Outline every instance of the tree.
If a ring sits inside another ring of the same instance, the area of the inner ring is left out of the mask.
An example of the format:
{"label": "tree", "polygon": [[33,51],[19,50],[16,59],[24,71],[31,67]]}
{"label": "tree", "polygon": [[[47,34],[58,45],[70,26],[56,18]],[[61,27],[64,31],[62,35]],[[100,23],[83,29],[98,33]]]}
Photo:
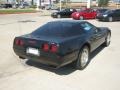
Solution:
{"label": "tree", "polygon": [[20,3],[21,0],[16,0],[17,3]]}
{"label": "tree", "polygon": [[63,6],[68,7],[68,3],[69,4],[72,2],[69,0],[62,0],[62,2]]}
{"label": "tree", "polygon": [[98,0],[98,5],[99,7],[103,7],[108,6],[108,4],[110,0]]}

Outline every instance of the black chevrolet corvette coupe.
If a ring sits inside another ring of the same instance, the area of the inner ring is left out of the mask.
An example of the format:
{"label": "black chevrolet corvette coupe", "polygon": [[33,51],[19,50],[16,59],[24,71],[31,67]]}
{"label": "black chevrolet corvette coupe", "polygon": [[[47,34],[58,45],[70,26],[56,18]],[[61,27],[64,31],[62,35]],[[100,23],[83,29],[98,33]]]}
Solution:
{"label": "black chevrolet corvette coupe", "polygon": [[55,21],[49,22],[44,25],[40,27],[36,30],[29,34],[16,37],[15,36],[13,47],[14,51],[20,58],[24,58],[35,61],[58,68],[65,65],[73,62],[76,68],[81,70],[85,68],[88,64],[90,60],[89,57],[91,52],[101,45],[108,46],[110,43],[111,31],[106,27],[96,27],[88,22],[84,21],[66,20],[58,20],[60,21]]}

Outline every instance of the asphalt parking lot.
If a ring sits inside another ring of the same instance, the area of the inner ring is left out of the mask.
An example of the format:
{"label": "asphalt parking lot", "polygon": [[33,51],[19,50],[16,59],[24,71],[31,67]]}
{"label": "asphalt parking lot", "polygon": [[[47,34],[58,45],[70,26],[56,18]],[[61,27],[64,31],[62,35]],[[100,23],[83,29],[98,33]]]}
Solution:
{"label": "asphalt parking lot", "polygon": [[96,50],[93,54],[92,59],[90,63],[86,69],[82,71],[78,70],[76,70],[69,65],[68,65],[57,70],[54,70],[44,66],[28,60],[23,60],[18,58],[14,53],[12,47],[14,37],[17,36],[32,32],[35,29],[45,23],[49,21],[56,20],[48,16],[40,16],[38,12],[37,14],[33,14],[7,15],[1,15],[0,18],[0,90],[120,90],[120,39],[120,22],[101,22],[94,20],[88,20],[88,21],[97,26],[108,27],[111,29],[112,33],[111,43],[110,46],[105,48],[101,47]]}

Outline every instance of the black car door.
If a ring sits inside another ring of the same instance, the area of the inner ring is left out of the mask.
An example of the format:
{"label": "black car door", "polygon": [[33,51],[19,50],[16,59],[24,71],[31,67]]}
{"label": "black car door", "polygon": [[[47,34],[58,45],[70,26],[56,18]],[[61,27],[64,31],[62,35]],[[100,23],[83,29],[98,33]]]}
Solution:
{"label": "black car door", "polygon": [[81,25],[87,34],[88,40],[91,44],[91,50],[94,50],[95,49],[103,43],[105,39],[104,38],[104,34],[101,29],[99,29],[91,24],[87,22],[86,22],[82,24]]}
{"label": "black car door", "polygon": [[92,40],[94,40],[93,49],[93,50],[100,46],[100,45],[104,43],[105,39],[105,32],[104,34],[103,30],[100,29],[95,27],[96,28],[92,28],[93,32],[91,39]]}
{"label": "black car door", "polygon": [[70,13],[70,9],[66,9],[65,12],[65,17],[69,17],[71,12]]}
{"label": "black car door", "polygon": [[64,17],[70,17],[71,15],[75,10],[73,9],[65,9],[64,15],[66,16]]}
{"label": "black car door", "polygon": [[63,17],[67,17],[68,15],[69,10],[67,9],[65,9],[59,12],[59,14]]}
{"label": "black car door", "polygon": [[75,9],[69,9],[68,16],[69,18],[73,12],[77,12],[76,11]]}
{"label": "black car door", "polygon": [[91,40],[93,44],[92,49],[93,47],[93,50],[97,48],[99,46],[104,42],[103,34],[100,29],[98,29],[95,27],[91,29],[92,32],[90,40]]}

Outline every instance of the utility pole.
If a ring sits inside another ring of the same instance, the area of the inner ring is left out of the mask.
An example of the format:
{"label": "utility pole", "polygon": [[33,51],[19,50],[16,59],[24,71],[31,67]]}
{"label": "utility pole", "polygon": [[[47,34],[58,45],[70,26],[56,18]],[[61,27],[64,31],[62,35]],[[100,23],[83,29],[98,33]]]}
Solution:
{"label": "utility pole", "polygon": [[118,0],[117,3],[117,9],[119,9],[119,6],[120,0]]}
{"label": "utility pole", "polygon": [[40,4],[40,0],[37,0],[37,6],[36,10],[39,11]]}
{"label": "utility pole", "polygon": [[96,0],[96,6],[100,6],[98,5],[99,1],[100,0]]}
{"label": "utility pole", "polygon": [[62,1],[60,0],[60,10],[61,12],[62,2]]}
{"label": "utility pole", "polygon": [[87,0],[87,8],[90,8],[91,6],[91,4],[92,0]]}
{"label": "utility pole", "polygon": [[7,0],[7,3],[9,3],[9,0]]}

